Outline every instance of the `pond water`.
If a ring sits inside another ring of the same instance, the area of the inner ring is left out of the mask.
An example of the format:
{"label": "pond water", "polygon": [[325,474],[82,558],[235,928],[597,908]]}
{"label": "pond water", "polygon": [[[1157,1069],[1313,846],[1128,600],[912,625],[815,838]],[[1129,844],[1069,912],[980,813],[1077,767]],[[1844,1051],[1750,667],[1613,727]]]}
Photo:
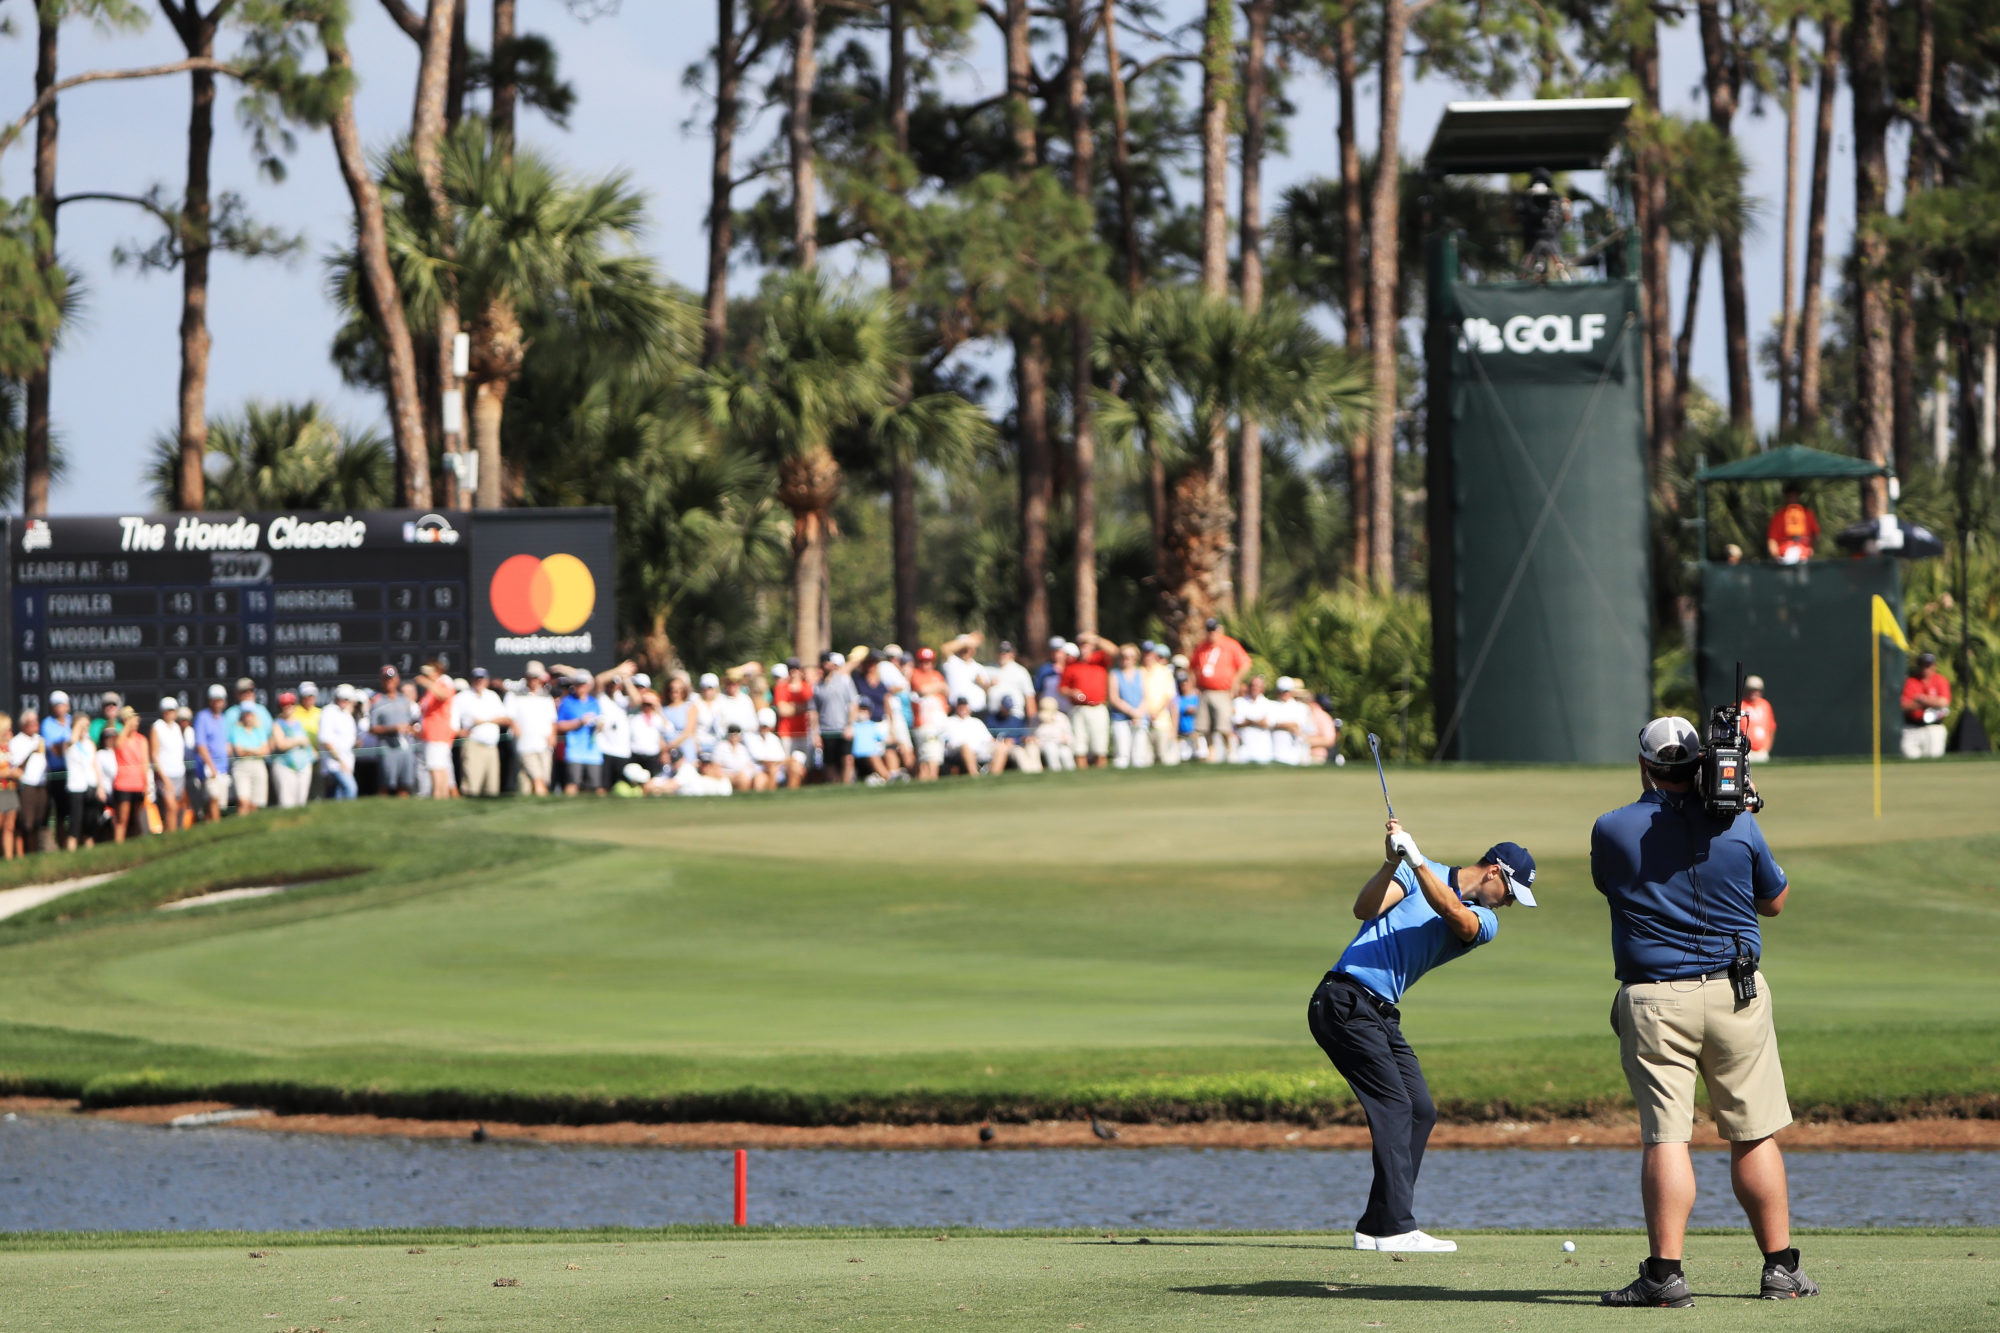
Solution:
{"label": "pond water", "polygon": [[[733,1203],[729,1152],[323,1136],[222,1128],[174,1130],[63,1116],[26,1115],[0,1123],[0,1230],[105,1229],[315,1229],[368,1227],[654,1225],[728,1221]],[[1371,1162],[1358,1151],[1107,1148],[949,1151],[761,1150],[750,1153],[750,1218],[755,1223],[794,1225],[1035,1227],[1084,1226],[1124,1229],[1336,1229],[1351,1226],[1366,1200]],[[1640,1227],[1636,1153],[1630,1150],[1437,1150],[1427,1154],[1417,1200],[1420,1224],[1437,1231],[1477,1227]],[[1799,1152],[1788,1157],[1794,1221],[1799,1226],[2000,1226],[2000,1152]],[[1698,1152],[1695,1226],[1742,1226],[1728,1183],[1726,1153]]]}

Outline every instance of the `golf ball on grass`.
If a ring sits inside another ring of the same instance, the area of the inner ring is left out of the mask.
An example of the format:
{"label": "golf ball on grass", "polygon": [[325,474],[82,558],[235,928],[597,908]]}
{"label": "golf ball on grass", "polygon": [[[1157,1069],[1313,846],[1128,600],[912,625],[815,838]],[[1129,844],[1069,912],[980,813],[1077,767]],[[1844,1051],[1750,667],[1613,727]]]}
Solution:
{"label": "golf ball on grass", "polygon": [[1569,1253],[1574,1252],[1576,1247],[1574,1242],[1565,1240],[1562,1244],[1562,1248],[1564,1252]]}

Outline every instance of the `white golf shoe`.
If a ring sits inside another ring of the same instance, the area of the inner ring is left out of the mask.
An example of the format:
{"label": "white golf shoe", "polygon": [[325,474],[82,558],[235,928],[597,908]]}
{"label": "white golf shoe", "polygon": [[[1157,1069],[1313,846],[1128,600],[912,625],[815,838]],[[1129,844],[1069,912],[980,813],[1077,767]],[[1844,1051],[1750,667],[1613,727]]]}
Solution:
{"label": "white golf shoe", "polygon": [[1353,1248],[1358,1251],[1373,1251],[1377,1249],[1377,1242],[1376,1238],[1358,1230],[1353,1233]]}
{"label": "white golf shoe", "polygon": [[1455,1253],[1458,1247],[1455,1242],[1432,1237],[1421,1230],[1413,1230],[1399,1235],[1373,1238],[1372,1249],[1384,1252],[1411,1253]]}

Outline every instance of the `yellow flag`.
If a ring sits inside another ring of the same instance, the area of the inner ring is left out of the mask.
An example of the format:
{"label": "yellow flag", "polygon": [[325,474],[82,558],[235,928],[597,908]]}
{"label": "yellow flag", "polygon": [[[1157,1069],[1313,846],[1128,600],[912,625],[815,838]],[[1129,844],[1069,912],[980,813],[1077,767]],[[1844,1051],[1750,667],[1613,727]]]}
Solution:
{"label": "yellow flag", "polygon": [[1908,653],[1910,646],[1896,619],[1894,612],[1880,595],[1873,595],[1872,600],[1873,628],[1876,635],[1887,637],[1900,649]]}

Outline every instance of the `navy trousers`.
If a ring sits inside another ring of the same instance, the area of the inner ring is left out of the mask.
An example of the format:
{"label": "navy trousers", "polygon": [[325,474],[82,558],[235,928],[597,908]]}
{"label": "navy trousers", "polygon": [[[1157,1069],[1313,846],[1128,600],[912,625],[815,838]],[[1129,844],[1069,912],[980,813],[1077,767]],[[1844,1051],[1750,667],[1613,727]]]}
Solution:
{"label": "navy trousers", "polygon": [[1307,1017],[1312,1035],[1353,1090],[1366,1113],[1372,1144],[1374,1176],[1366,1210],[1354,1229],[1371,1236],[1397,1235],[1417,1228],[1413,1209],[1414,1189],[1428,1139],[1438,1117],[1416,1055],[1401,1033],[1398,1010],[1350,979],[1329,973],[1313,994]]}

